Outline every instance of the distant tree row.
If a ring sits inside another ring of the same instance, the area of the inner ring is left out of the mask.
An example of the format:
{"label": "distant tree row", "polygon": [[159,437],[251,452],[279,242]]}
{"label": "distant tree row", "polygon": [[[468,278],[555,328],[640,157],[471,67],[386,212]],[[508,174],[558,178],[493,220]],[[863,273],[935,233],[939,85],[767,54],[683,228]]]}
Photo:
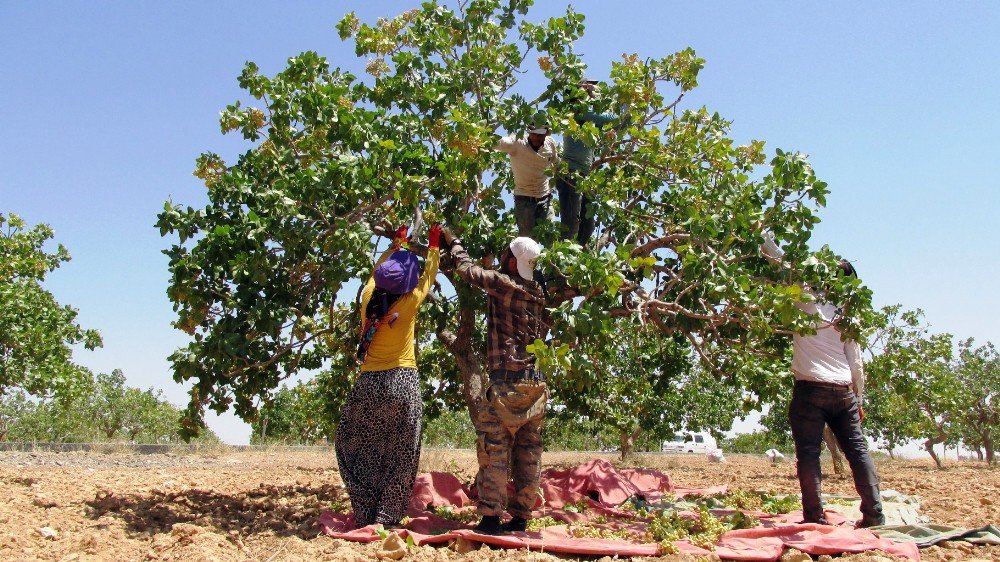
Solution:
{"label": "distant tree row", "polygon": [[[301,382],[291,386],[282,386],[271,401],[261,408],[260,415],[252,425],[251,444],[317,445],[333,443],[336,425],[344,395],[331,393],[327,388],[321,388],[320,383],[328,378],[325,374],[307,382]],[[619,430],[613,425],[601,423],[572,413],[561,407],[547,416],[545,430],[545,445],[547,450],[566,451],[617,451],[621,443]],[[475,447],[475,430],[466,411],[446,409],[425,410],[423,441],[426,446],[469,449]],[[665,436],[655,432],[644,432],[632,442],[632,451],[658,451]]]}
{"label": "distant tree row", "polygon": [[272,399],[263,404],[256,419],[251,424],[251,444],[269,444],[274,443],[307,445],[311,444],[332,443],[337,421],[346,396],[346,389],[330,387],[339,380],[331,375],[331,371],[325,371],[307,382],[300,382],[292,386],[283,385],[274,395]]}
{"label": "distant tree row", "polygon": [[[74,396],[62,396],[38,399],[19,389],[5,395],[0,402],[0,441],[77,443],[89,442],[173,443],[180,441],[179,432],[181,413],[179,409],[162,398],[162,392],[152,389],[143,390],[127,386],[124,375],[119,369],[109,374],[99,374],[80,383]],[[205,442],[217,442],[218,438],[209,431],[198,440]]]}

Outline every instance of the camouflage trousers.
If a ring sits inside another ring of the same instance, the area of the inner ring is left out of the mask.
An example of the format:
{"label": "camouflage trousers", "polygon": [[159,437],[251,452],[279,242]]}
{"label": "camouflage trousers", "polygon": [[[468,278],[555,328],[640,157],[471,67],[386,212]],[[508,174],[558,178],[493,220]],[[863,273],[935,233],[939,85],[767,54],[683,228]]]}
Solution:
{"label": "camouflage trousers", "polygon": [[[485,516],[500,516],[506,509],[511,515],[528,518],[539,498],[539,484],[541,465],[543,422],[549,393],[545,382],[523,381],[519,382],[495,382],[489,386],[479,406],[479,424],[477,442],[479,469],[476,480],[479,495],[478,512]],[[508,501],[508,484],[513,478],[514,494]]]}

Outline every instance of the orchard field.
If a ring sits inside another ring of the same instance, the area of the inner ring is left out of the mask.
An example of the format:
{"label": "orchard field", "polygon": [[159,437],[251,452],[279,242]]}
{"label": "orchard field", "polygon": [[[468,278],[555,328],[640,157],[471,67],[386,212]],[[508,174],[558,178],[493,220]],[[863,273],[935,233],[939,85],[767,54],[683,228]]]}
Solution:
{"label": "orchard field", "polygon": [[[511,159],[497,148],[498,139],[541,128],[588,149],[590,166],[549,165],[546,179],[575,181],[572,197],[587,196],[596,231],[581,241],[559,220],[539,219],[531,236],[545,248],[534,264],[545,288],[544,334],[524,345],[552,391],[545,443],[552,448],[618,450],[607,458],[666,471],[681,486],[798,493],[793,462],[771,465],[762,457],[733,455],[727,464],[709,464],[703,457],[639,454],[682,432],[730,433],[736,421],[760,415],[760,426],[724,445],[726,451],[790,450],[788,416],[794,336],[819,330],[811,302],[837,303],[834,328],[864,349],[864,434],[881,449],[921,444],[932,460],[878,460],[883,488],[923,497],[922,511],[938,524],[971,527],[1000,522],[1000,479],[995,451],[1000,440],[1000,358],[990,332],[994,273],[977,285],[975,271],[995,253],[989,234],[955,227],[992,225],[991,190],[962,201],[956,194],[996,174],[941,155],[953,144],[963,159],[993,139],[957,145],[995,112],[992,98],[960,130],[924,134],[933,144],[892,157],[886,150],[913,136],[898,127],[951,107],[971,107],[965,93],[998,89],[937,80],[965,97],[912,108],[890,124],[876,124],[868,115],[898,115],[902,89],[888,83],[874,90],[891,93],[891,112],[864,101],[848,112],[840,101],[825,123],[814,100],[843,95],[830,88],[811,96],[780,85],[772,97],[713,78],[766,73],[764,82],[825,83],[832,65],[807,57],[824,81],[775,67],[792,48],[784,14],[777,28],[712,29],[703,52],[670,39],[652,49],[641,36],[671,37],[690,25],[663,29],[583,36],[588,22],[657,22],[654,3],[628,11],[593,3],[591,20],[573,7],[534,6],[533,0],[460,0],[447,5],[401,1],[381,15],[359,8],[326,21],[326,42],[296,40],[267,55],[206,19],[208,29],[244,58],[182,66],[228,69],[226,85],[174,78],[143,90],[186,101],[173,116],[160,107],[112,137],[141,148],[139,156],[109,144],[73,163],[31,160],[52,153],[51,134],[32,144],[28,131],[111,131],[109,122],[83,128],[40,93],[65,91],[65,75],[46,87],[34,70],[80,68],[137,54],[144,59],[110,74],[144,82],[134,68],[164,69],[134,45],[91,52],[78,61],[35,58],[49,41],[26,23],[29,70],[10,82],[29,88],[4,105],[28,117],[0,168],[28,170],[8,183],[28,197],[3,195],[0,211],[0,442],[203,443],[202,453],[139,454],[120,444],[99,452],[0,452],[0,560],[369,560],[378,548],[323,536],[318,518],[347,501],[332,450],[273,448],[239,451],[222,445],[205,420],[230,412],[252,426],[251,443],[330,443],[358,368],[358,329],[363,318],[358,290],[400,226],[410,225],[408,250],[423,259],[435,253],[428,226],[444,223],[476,261],[489,270],[516,234]],[[486,335],[487,299],[457,271],[451,249],[442,247],[440,269],[414,326],[428,444],[470,446],[448,439],[474,435],[490,377]],[[774,37],[777,57],[747,59],[716,72],[701,55],[728,37]],[[146,192],[141,207],[115,191],[100,204],[71,198],[123,187],[118,177],[38,179],[37,170],[77,170],[81,163],[119,172],[134,163],[128,192]],[[463,545],[408,549],[407,560],[552,560],[551,554],[475,549]],[[173,152],[137,135],[155,122],[186,133],[197,186],[186,168],[154,170],[154,161],[174,162]],[[863,147],[859,132],[888,134],[860,151],[880,156],[866,172],[854,153],[842,160],[862,173],[850,180],[830,164],[830,147],[801,141],[850,132],[831,146]],[[476,459],[467,449],[427,449],[421,467],[472,479]],[[925,560],[1000,559],[1000,548],[946,544],[923,551]],[[129,223],[130,232],[106,226],[98,243],[79,234],[95,231],[89,204]],[[961,311],[960,335],[930,325],[932,307]],[[935,445],[976,451],[985,462],[947,462],[935,455]],[[101,79],[115,105],[94,114],[128,117],[117,80]],[[47,31],[61,18],[103,40],[116,36],[61,14],[37,19]],[[878,67],[835,80],[856,88],[893,58],[876,49]],[[46,279],[71,258],[63,242],[83,250],[61,286]],[[221,107],[217,126],[225,141],[190,127]],[[573,466],[591,457],[582,453],[551,453],[546,466]],[[208,113],[183,92],[224,93]],[[820,124],[795,136],[772,125],[793,121]],[[862,278],[839,274],[842,257],[861,264]],[[849,479],[830,479],[825,492],[852,494]],[[916,8],[907,6],[871,35],[879,36]],[[712,93],[730,91],[750,103],[741,109]],[[929,210],[897,212],[896,203],[924,201]],[[129,33],[165,19],[142,13]],[[106,344],[109,357],[123,368],[85,354]],[[912,30],[887,45],[911,51]],[[212,52],[186,56],[165,50],[163,60],[197,60]],[[118,275],[134,271],[159,274],[133,283]],[[808,44],[824,44],[811,34],[840,25],[809,25]],[[169,390],[187,392],[186,405],[167,402]],[[825,169],[815,171],[806,150],[816,150]],[[62,209],[87,220],[77,231]],[[953,226],[941,221],[948,207],[957,209]],[[34,113],[24,110],[35,98],[48,104]],[[162,35],[198,42],[172,28]],[[922,192],[902,172],[927,181]],[[925,82],[923,69],[905,83]],[[586,115],[606,115],[599,128]],[[98,146],[90,137],[69,144]],[[795,111],[792,97],[810,101]],[[878,560],[868,553],[844,560]]]}
{"label": "orchard field", "polygon": [[[0,481],[9,496],[0,506],[0,560],[239,560],[276,562],[286,560],[374,560],[379,544],[362,545],[322,536],[318,522],[321,512],[346,499],[331,449],[295,450],[276,448],[242,453],[221,447],[196,454],[187,453],[139,455],[128,452],[0,452]],[[972,527],[1000,521],[1000,471],[977,462],[950,462],[944,471],[936,468],[931,460],[877,460],[884,488],[921,496],[921,511],[936,523]],[[727,484],[732,488],[795,493],[794,463],[769,464],[762,456],[735,455],[725,464],[714,464],[697,455],[637,455],[628,465],[658,468],[670,474],[679,485],[691,487]],[[404,559],[426,561],[463,560],[558,560],[555,556],[543,553],[483,549],[460,553],[451,547],[412,547]],[[421,470],[451,471],[465,481],[474,475],[475,461],[472,451],[431,449],[423,453]],[[1000,547],[976,547],[948,542],[921,551],[924,560],[1000,560]],[[577,464],[593,457],[582,453],[551,453],[544,456],[545,466]],[[845,495],[853,493],[850,479],[827,478],[823,491]],[[840,557],[844,561],[879,560],[879,552]],[[655,560],[683,560],[681,554]],[[45,538],[46,528],[56,533]]]}

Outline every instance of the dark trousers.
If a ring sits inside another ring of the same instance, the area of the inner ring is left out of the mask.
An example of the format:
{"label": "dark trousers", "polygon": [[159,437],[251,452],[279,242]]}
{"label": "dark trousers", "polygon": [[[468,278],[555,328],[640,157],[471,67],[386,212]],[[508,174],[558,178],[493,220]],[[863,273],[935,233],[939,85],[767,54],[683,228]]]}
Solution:
{"label": "dark trousers", "polygon": [[525,236],[530,237],[536,224],[540,221],[547,219],[551,196],[547,196],[542,198],[538,198],[516,195],[514,197],[514,206],[515,218],[518,229],[519,236]]}
{"label": "dark trousers", "polygon": [[825,425],[829,425],[851,467],[856,490],[861,498],[861,510],[864,523],[868,525],[882,524],[884,520],[879,493],[879,481],[861,427],[857,398],[849,386],[836,387],[796,380],[789,409],[789,418],[796,451],[797,473],[801,489],[804,518],[806,522],[825,522],[821,497],[821,479],[820,453]]}
{"label": "dark trousers", "polygon": [[587,245],[596,227],[592,202],[587,196],[579,193],[576,188],[577,178],[560,176],[555,180],[559,196],[560,218],[562,224],[563,239],[575,241],[582,245]]}

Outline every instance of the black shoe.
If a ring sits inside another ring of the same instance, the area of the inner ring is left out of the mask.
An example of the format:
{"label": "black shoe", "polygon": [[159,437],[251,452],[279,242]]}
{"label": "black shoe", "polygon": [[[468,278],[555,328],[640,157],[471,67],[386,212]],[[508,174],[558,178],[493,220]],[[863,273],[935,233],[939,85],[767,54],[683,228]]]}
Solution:
{"label": "black shoe", "polygon": [[499,516],[483,516],[478,524],[473,529],[475,533],[490,535],[498,535],[503,534],[504,530],[503,526],[501,525]]}
{"label": "black shoe", "polygon": [[527,520],[521,517],[515,516],[508,522],[502,525],[503,532],[525,532],[527,525]]}
{"label": "black shoe", "polygon": [[857,521],[854,527],[855,529],[859,529],[872,527],[884,525],[884,518],[881,520],[868,519],[862,518],[861,520]]}

